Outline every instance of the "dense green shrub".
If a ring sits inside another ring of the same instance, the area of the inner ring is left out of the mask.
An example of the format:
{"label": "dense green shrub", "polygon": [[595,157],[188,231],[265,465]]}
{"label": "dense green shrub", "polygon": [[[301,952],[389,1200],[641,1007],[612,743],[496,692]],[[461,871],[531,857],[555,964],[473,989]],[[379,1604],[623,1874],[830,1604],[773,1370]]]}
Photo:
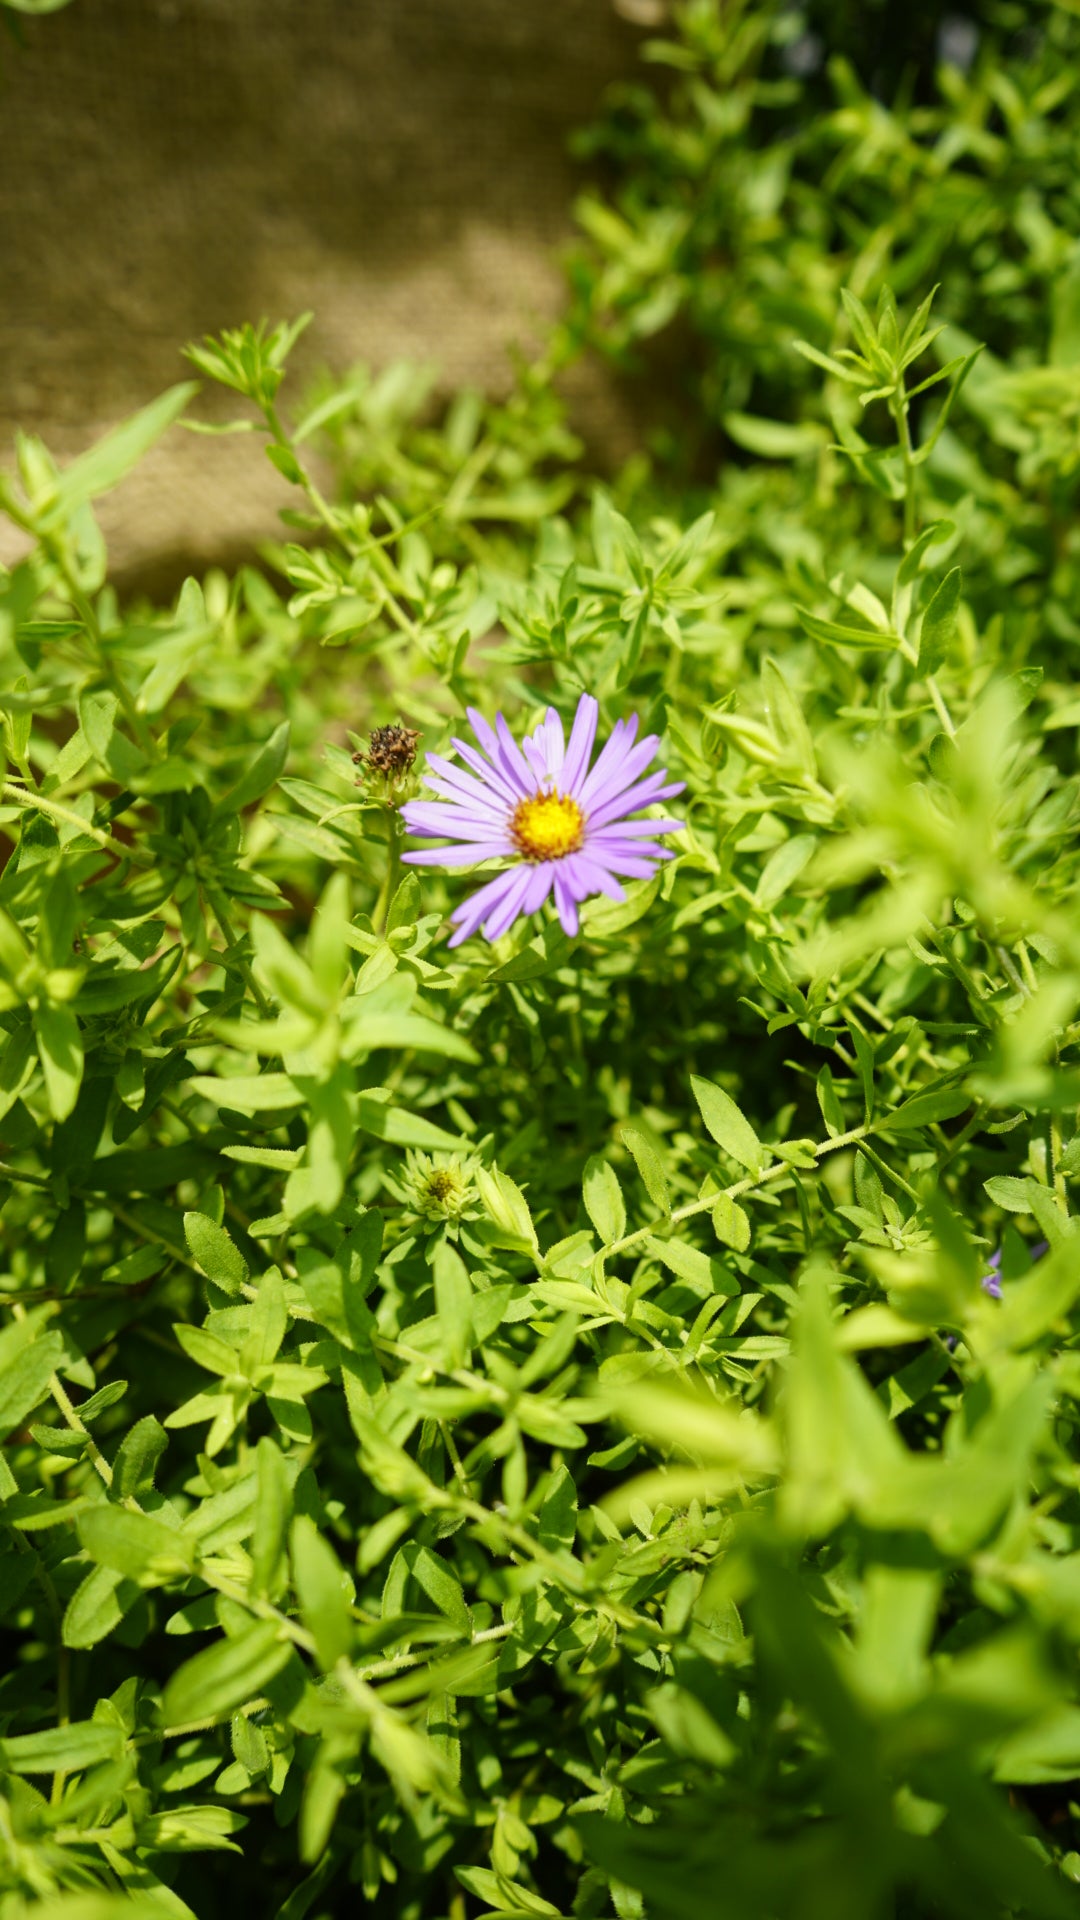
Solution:
{"label": "dense green shrub", "polygon": [[[34,544],[0,583],[0,695],[5,731],[0,941],[3,1273],[0,1277],[0,1920],[311,1914],[434,1920],[513,1914],[764,1920],[1075,1913],[1080,1742],[1080,1273],[1068,1188],[1080,1176],[1076,780],[1078,230],[1076,14],[1047,6],[1021,46],[988,34],[970,74],[942,73],[940,105],[883,105],[835,68],[836,108],[782,73],[795,15],[693,1],[662,56],[679,73],[672,96],[617,106],[604,148],[624,172],[618,211],[594,198],[564,330],[503,406],[467,394],[434,411],[409,369],[323,382],[305,407],[280,392],[296,327],[246,328],[189,350],[201,376],[225,383],[297,494],[289,541],[237,576],[187,580],[173,608],[118,606],[91,506],[194,401],[181,385],[62,471],[28,438],[0,502]],[[450,951],[445,917],[470,880],[401,866],[400,805],[473,704],[523,733],[550,703],[567,718],[585,688],[611,722],[636,711],[688,786],[676,862],[587,909],[573,940],[551,915]],[[605,489],[588,481],[551,376],[586,337],[623,349],[662,327],[687,334],[685,403],[700,429],[689,471],[673,429]],[[398,721],[422,735],[416,768],[380,773],[370,733]]]}

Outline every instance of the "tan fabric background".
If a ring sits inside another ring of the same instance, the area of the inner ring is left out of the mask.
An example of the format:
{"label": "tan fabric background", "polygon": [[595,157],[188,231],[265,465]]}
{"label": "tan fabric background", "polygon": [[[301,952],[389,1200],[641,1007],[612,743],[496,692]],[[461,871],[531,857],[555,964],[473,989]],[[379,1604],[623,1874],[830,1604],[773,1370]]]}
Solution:
{"label": "tan fabric background", "polygon": [[[565,152],[567,133],[590,116],[606,83],[631,69],[640,35],[608,0],[75,0],[65,12],[25,22],[23,49],[0,42],[0,461],[7,466],[15,425],[38,431],[62,458],[185,373],[177,351],[190,337],[245,320],[316,312],[297,367],[410,357],[439,362],[445,383],[506,384],[505,342],[534,334],[557,309],[563,288],[557,259],[577,178]],[[138,578],[184,559],[229,559],[276,529],[275,509],[287,492],[249,437],[210,441],[174,429],[141,470],[103,505],[102,517],[119,572]],[[620,437],[619,401],[597,368],[580,381],[575,399],[586,430],[609,442]]]}

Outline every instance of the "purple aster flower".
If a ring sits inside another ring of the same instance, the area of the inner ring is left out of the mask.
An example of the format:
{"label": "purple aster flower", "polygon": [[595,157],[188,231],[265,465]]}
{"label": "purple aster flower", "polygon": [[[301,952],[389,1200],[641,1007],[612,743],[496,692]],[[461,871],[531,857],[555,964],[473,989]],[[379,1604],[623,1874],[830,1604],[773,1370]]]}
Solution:
{"label": "purple aster flower", "polygon": [[683,822],[667,819],[644,821],[628,817],[683,790],[683,783],[668,782],[665,769],[646,774],[660,741],[654,734],[635,744],[638,716],[619,722],[590,769],[599,711],[594,697],[581,696],[567,744],[559,715],[550,707],[535,732],[518,746],[500,713],[493,728],[475,709],[468,709],[468,718],[481,750],[455,738],[452,744],[465,767],[429,753],[424,780],[441,799],[406,803],[401,813],[411,834],[449,838],[454,844],[405,855],[406,863],[466,867],[495,856],[512,863],[455,909],[452,948],[480,929],[489,941],[497,940],[519,916],[535,914],[552,892],[561,923],[568,936],[578,932],[578,904],[597,893],[624,899],[618,877],[651,878],[657,862],[674,856],[652,836],[680,830]]}

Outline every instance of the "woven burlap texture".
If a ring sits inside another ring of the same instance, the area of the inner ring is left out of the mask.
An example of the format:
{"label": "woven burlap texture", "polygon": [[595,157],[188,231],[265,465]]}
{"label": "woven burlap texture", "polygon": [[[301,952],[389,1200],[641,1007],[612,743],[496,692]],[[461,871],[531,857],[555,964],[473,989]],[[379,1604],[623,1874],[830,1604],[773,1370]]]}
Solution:
{"label": "woven burlap texture", "polygon": [[[189,338],[249,319],[317,315],[297,355],[299,376],[320,362],[341,370],[360,359],[380,368],[399,356],[437,364],[446,388],[468,381],[495,392],[507,384],[506,342],[539,337],[564,297],[558,252],[566,242],[577,175],[565,149],[569,132],[593,113],[606,83],[632,70],[639,37],[607,0],[76,0],[63,12],[25,22],[21,45],[0,39],[0,257],[6,263],[0,317],[0,464],[8,465],[15,426],[39,433],[62,459],[185,373],[177,351]],[[250,437],[208,441],[176,429],[100,509],[115,568],[134,577],[176,559],[229,560],[274,532],[287,491]],[[603,443],[621,437],[620,402],[598,368],[579,380],[573,402],[588,432]],[[8,535],[0,559],[18,550]]]}

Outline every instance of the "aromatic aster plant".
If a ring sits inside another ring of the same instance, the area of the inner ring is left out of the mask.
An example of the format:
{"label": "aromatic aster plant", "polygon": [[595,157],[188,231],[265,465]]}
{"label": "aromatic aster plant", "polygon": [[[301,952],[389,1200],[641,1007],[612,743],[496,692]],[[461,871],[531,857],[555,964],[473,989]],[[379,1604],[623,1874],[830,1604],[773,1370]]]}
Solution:
{"label": "aromatic aster plant", "polygon": [[[835,259],[810,221],[820,323],[772,331],[776,433],[685,493],[662,459],[596,485],[576,457],[542,365],[501,406],[457,398],[434,417],[375,405],[362,372],[290,400],[291,326],[241,327],[189,350],[200,376],[231,388],[297,500],[264,568],[186,581],[169,607],[118,604],[93,507],[163,432],[201,421],[192,384],[177,387],[64,469],[27,436],[0,493],[28,556],[0,578],[0,691],[6,760],[0,804],[0,1229],[0,1920],[218,1919],[238,1902],[282,1920],[365,1909],[391,1920],[546,1914],[625,1920],[857,1920],[1069,1915],[1079,1910],[1080,1286],[1071,1187],[1080,1176],[1072,442],[1046,406],[1072,350],[1075,235],[1055,160],[1068,87],[1046,97],[1050,304],[979,356],[981,281],[895,296],[869,261],[830,305]],[[675,43],[696,73],[706,27],[725,57],[779,46],[787,16],[693,5]],[[1032,97],[1039,47],[997,89]]]}

